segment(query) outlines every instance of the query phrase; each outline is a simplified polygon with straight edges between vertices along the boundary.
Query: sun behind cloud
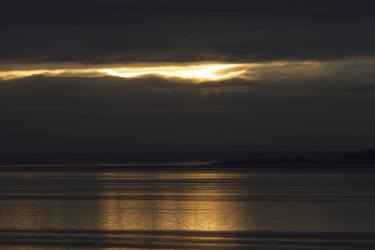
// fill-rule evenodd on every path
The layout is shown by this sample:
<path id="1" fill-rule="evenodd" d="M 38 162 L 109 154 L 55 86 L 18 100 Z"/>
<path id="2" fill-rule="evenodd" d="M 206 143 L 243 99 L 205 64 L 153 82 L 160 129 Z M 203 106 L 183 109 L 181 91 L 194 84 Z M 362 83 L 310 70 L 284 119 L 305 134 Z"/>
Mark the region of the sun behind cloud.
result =
<path id="1" fill-rule="evenodd" d="M 300 77 L 304 78 L 318 75 L 326 72 L 326 69 L 332 68 L 330 63 L 326 63 L 311 61 L 283 61 L 279 62 L 241 63 L 215 63 L 199 62 L 187 64 L 188 63 L 162 64 L 140 64 L 118 65 L 78 65 L 74 64 L 70 65 L 35 65 L 21 66 L 0 70 L 0 81 L 6 81 L 35 76 L 56 77 L 112 77 L 129 79 L 140 78 L 153 77 L 178 80 L 194 84 L 215 82 L 233 79 L 242 79 L 247 81 L 267 79 L 273 80 Z"/>
<path id="2" fill-rule="evenodd" d="M 218 81 L 244 77 L 247 72 L 246 64 L 231 64 L 219 63 L 215 64 L 199 63 L 201 64 L 183 65 L 164 65 L 160 66 L 156 65 L 140 65 L 136 66 L 132 65 L 127 66 L 95 67 L 78 68 L 72 67 L 45 69 L 21 69 L 0 71 L 0 80 L 12 80 L 21 78 L 25 78 L 33 76 L 62 77 L 103 77 L 108 76 L 122 78 L 141 78 L 153 76 L 163 78 L 173 78 L 187 80 L 195 83 L 211 81 Z"/>

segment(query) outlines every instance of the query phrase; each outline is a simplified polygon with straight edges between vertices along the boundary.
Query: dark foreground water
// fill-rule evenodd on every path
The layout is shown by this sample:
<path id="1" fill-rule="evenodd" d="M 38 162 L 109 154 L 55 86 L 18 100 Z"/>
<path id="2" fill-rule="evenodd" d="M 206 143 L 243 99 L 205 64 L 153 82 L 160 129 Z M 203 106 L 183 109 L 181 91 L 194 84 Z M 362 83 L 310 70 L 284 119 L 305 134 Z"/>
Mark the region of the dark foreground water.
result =
<path id="1" fill-rule="evenodd" d="M 350 173 L 315 171 L 258 171 L 242 169 L 217 169 L 188 167 L 182 168 L 130 170 L 119 169 L 70 171 L 70 170 L 38 171 L 34 169 L 13 171 L 0 171 L 0 249 L 18 250 L 55 249 L 238 249 L 375 249 L 375 174 L 370 171 L 349 171 Z"/>

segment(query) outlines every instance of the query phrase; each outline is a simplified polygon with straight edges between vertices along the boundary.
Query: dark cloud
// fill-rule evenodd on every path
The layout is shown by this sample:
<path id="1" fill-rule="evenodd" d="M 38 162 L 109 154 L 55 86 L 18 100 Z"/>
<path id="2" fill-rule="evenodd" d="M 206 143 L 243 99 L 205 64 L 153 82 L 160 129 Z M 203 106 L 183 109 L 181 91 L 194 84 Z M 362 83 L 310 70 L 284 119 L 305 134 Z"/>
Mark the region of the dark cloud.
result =
<path id="1" fill-rule="evenodd" d="M 1 138 L 0 147 L 6 151 L 198 151 L 246 149 L 290 149 L 345 148 L 370 146 L 375 137 L 374 127 L 375 123 L 375 92 L 355 90 L 362 83 L 336 82 L 332 79 L 317 82 L 302 80 L 287 81 L 247 82 L 236 80 L 204 85 L 194 85 L 149 78 L 150 79 L 127 80 L 111 78 L 90 79 L 86 78 L 34 78 L 5 82 L 0 85 L 0 113 L 2 120 L 0 127 Z"/>
<path id="2" fill-rule="evenodd" d="M 0 14 L 0 25 L 4 27 L 27 26 L 48 26 L 56 27 L 87 26 L 91 27 L 106 26 L 124 26 L 131 22 L 163 20 L 170 21 L 176 21 L 196 19 L 231 19 L 236 18 L 250 20 L 314 20 L 327 19 L 331 20 L 342 19 L 374 19 L 373 8 L 375 7 L 373 1 L 363 1 L 355 4 L 351 2 L 335 0 L 325 1 L 308 1 L 288 0 L 282 1 L 274 0 L 252 1 L 234 0 L 230 1 L 210 0 L 201 1 L 197 0 L 178 1 L 170 0 L 156 0 L 152 1 L 144 0 L 79 0 L 52 1 L 40 0 L 31 1 L 19 0 L 7 0 L 2 2 L 2 6 Z"/>
<path id="3" fill-rule="evenodd" d="M 375 101 L 373 63 L 363 63 L 375 56 L 374 1 L 303 1 L 299 0 L 229 1 L 123 0 L 37 1 L 6 0 L 1 2 L 0 15 L 0 68 L 5 69 L 10 65 L 76 63 L 83 64 L 145 62 L 183 62 L 216 60 L 246 62 L 285 60 L 316 60 L 335 63 L 328 67 L 330 74 L 283 79 L 268 78 L 250 82 L 238 80 L 197 85 L 151 78 L 134 80 L 107 78 L 51 78 L 35 77 L 0 83 L 0 149 L 5 152 L 76 151 L 183 151 L 267 149 L 302 149 L 369 147 L 375 138 Z"/>
<path id="4" fill-rule="evenodd" d="M 375 36 L 373 30 L 375 19 L 373 2 L 366 1 L 356 4 L 340 1 L 238 1 L 119 1 L 113 0 L 95 1 L 23 1 L 3 1 L 0 13 L 0 29 L 2 38 L 0 42 L 0 57 L 3 64 L 10 61 L 35 62 L 81 62 L 85 63 L 106 62 L 192 61 L 207 60 L 273 60 L 283 58 L 330 58 L 374 55 Z"/>
<path id="5" fill-rule="evenodd" d="M 165 62 L 215 60 L 234 61 L 247 61 L 293 59 L 325 59 L 370 56 L 375 56 L 374 46 L 375 38 L 373 30 L 374 22 L 361 21 L 355 22 L 305 23 L 252 23 L 232 21 L 201 22 L 192 21 L 187 23 L 138 23 L 127 27 L 102 29 L 11 29 L 3 30 L 0 42 L 1 63 L 18 62 L 45 62 L 115 63 L 138 62 Z"/>

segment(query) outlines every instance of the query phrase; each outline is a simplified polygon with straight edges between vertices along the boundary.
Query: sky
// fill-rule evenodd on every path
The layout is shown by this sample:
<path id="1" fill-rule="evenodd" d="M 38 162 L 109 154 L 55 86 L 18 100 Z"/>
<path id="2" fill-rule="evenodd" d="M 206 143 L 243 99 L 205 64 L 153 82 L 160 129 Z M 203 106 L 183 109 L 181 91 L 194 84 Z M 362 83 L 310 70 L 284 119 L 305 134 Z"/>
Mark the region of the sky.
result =
<path id="1" fill-rule="evenodd" d="M 374 1 L 328 1 L 264 0 L 260 1 L 162 0 L 63 0 L 47 1 L 3 0 L 0 11 L 0 153 L 79 152 L 144 152 L 266 150 L 345 150 L 375 147 L 375 8 Z"/>

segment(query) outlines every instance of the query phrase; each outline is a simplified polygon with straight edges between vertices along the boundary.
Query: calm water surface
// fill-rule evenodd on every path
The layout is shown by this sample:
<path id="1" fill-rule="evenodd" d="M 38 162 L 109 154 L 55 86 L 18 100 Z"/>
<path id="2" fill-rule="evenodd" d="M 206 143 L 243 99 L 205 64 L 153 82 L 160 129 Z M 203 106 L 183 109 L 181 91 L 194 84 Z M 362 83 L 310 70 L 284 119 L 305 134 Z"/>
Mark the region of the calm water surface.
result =
<path id="1" fill-rule="evenodd" d="M 307 173 L 285 173 L 273 171 L 198 169 L 193 167 L 182 169 L 161 169 L 93 171 L 41 171 L 29 170 L 0 172 L 0 249 L 20 250 L 55 249 L 217 249 L 375 249 L 375 175 L 371 173 L 357 173 L 345 174 L 317 172 Z"/>

